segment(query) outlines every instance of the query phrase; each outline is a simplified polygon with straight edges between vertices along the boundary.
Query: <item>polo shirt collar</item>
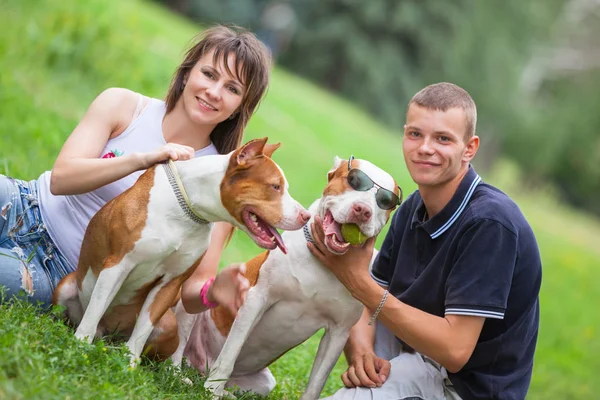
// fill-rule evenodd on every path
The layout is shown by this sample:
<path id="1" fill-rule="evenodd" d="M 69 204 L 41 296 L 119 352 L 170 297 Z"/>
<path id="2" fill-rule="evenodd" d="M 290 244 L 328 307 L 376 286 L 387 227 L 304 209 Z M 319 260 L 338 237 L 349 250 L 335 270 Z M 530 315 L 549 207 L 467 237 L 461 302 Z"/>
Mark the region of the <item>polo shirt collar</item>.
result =
<path id="1" fill-rule="evenodd" d="M 423 223 L 425 212 L 425 208 L 422 198 L 412 217 L 411 228 L 420 225 L 429 234 L 432 239 L 436 239 L 452 226 L 461 215 L 473 194 L 477 186 L 481 181 L 480 176 L 475 171 L 470 164 L 467 173 L 459 185 L 457 190 L 447 205 L 437 214 Z"/>

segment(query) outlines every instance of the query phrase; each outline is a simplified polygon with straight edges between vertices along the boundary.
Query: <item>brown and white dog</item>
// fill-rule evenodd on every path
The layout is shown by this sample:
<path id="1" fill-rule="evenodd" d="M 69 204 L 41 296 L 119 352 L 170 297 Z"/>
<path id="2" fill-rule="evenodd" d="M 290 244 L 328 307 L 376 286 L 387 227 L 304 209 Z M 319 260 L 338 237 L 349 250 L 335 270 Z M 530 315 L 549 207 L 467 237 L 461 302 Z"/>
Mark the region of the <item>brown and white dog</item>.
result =
<path id="1" fill-rule="evenodd" d="M 228 155 L 207 156 L 175 163 L 181 183 L 190 198 L 187 211 L 182 196 L 175 196 L 176 178 L 160 165 L 149 168 L 131 188 L 107 203 L 91 220 L 84 236 L 77 270 L 62 279 L 54 294 L 54 303 L 66 306 L 67 317 L 77 328 L 75 336 L 90 343 L 93 337 L 115 332 L 130 337 L 127 346 L 131 353 L 131 365 L 136 364 L 145 346 L 149 347 L 150 354 L 163 358 L 169 357 L 178 347 L 179 339 L 175 315 L 170 308 L 177 300 L 182 283 L 190 276 L 207 249 L 213 222 L 222 221 L 228 222 L 247 233 L 259 247 L 268 249 L 285 248 L 277 229 L 300 229 L 311 218 L 307 211 L 289 195 L 287 182 L 282 171 L 270 157 L 280 145 L 268 145 L 266 138 L 251 141 Z M 193 220 L 192 214 L 200 215 L 203 220 Z"/>
<path id="2" fill-rule="evenodd" d="M 220 307 L 198 314 L 184 353 L 190 364 L 203 373 L 209 373 L 205 386 L 218 396 L 223 395 L 225 386 L 237 386 L 242 390 L 267 395 L 277 383 L 267 367 L 287 351 L 302 343 L 320 329 L 325 328 L 303 399 L 316 399 L 320 394 L 328 376 L 339 357 L 352 327 L 361 316 L 363 305 L 353 298 L 344 286 L 309 252 L 306 241 L 311 240 L 308 225 L 302 231 L 284 232 L 283 237 L 289 247 L 287 256 L 278 250 L 263 253 L 246 263 L 246 275 L 252 286 L 235 320 L 225 308 Z M 347 251 L 349 244 L 345 242 L 340 231 L 341 224 L 350 222 L 358 224 L 362 233 L 369 237 L 376 236 L 387 222 L 393 209 L 400 201 L 399 190 L 394 179 L 386 172 L 366 160 L 342 160 L 336 157 L 333 169 L 328 174 L 328 183 L 321 198 L 314 202 L 308 211 L 322 218 L 327 247 L 338 254 Z M 362 171 L 367 177 L 364 182 L 352 181 L 355 186 L 364 183 L 360 190 L 353 189 L 348 178 L 350 168 Z M 389 191 L 377 195 L 379 201 L 388 194 L 394 202 L 386 204 L 390 209 L 383 209 L 377 206 L 376 194 L 380 187 Z M 176 353 L 172 359 L 175 363 L 182 359 Z M 369 188 L 369 182 L 376 183 Z"/>

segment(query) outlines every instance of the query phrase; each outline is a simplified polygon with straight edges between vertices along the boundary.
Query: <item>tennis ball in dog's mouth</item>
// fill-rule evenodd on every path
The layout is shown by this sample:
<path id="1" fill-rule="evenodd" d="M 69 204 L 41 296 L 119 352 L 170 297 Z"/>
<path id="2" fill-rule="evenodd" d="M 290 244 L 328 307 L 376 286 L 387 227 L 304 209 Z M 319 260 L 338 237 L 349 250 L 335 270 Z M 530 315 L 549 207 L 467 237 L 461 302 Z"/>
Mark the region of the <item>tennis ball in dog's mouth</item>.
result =
<path id="1" fill-rule="evenodd" d="M 368 237 L 363 234 L 360 230 L 357 224 L 352 223 L 342 224 L 341 231 L 342 235 L 345 241 L 351 244 L 356 245 L 360 245 L 364 243 L 368 238 Z"/>

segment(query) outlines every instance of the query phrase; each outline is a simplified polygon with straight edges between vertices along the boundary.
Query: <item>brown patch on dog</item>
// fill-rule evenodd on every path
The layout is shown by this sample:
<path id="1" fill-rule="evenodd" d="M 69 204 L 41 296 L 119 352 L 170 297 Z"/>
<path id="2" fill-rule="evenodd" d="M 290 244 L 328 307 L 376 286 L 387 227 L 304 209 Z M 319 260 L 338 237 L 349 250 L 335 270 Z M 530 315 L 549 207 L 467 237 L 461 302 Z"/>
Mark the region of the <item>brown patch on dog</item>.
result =
<path id="1" fill-rule="evenodd" d="M 135 325 L 137 319 L 142 310 L 143 305 L 149 293 L 164 278 L 160 276 L 138 289 L 129 303 L 115 306 L 109 309 L 104 315 L 99 325 L 105 332 L 112 333 L 118 333 L 126 335 L 130 335 Z M 160 289 L 149 309 L 150 316 L 150 320 L 154 326 L 159 322 L 167 310 L 172 306 L 176 304 L 176 300 L 181 288 L 182 283 L 193 273 L 199 262 L 196 262 L 182 274 L 174 278 L 168 283 Z"/>
<path id="2" fill-rule="evenodd" d="M 227 337 L 230 331 L 235 318 L 225 307 L 219 306 L 210 310 L 210 316 L 219 332 L 220 332 L 222 336 Z"/>
<path id="3" fill-rule="evenodd" d="M 129 303 L 119 305 L 109 308 L 102 318 L 99 325 L 105 332 L 112 333 L 119 333 L 129 336 L 134 328 L 137 319 L 142 309 L 144 303 L 149 293 L 160 281 L 163 277 L 158 277 L 153 281 L 148 283 L 137 290 Z"/>
<path id="4" fill-rule="evenodd" d="M 347 160 L 343 160 L 338 167 L 334 170 L 328 173 L 328 183 L 323 192 L 323 196 L 330 196 L 328 195 L 336 196 L 340 195 L 349 190 L 352 190 L 347 181 L 347 176 L 349 171 L 348 166 Z M 358 160 L 354 159 L 352 162 L 352 168 L 358 168 Z"/>
<path id="5" fill-rule="evenodd" d="M 167 310 L 155 326 L 154 330 L 148 340 L 143 353 L 150 358 L 161 361 L 165 360 L 173 354 L 177 349 L 179 342 L 178 328 L 176 318 L 174 312 L 170 309 Z"/>
<path id="6" fill-rule="evenodd" d="M 54 292 L 52 296 L 52 304 L 56 305 L 60 304 L 64 305 L 65 298 L 61 299 L 60 296 L 66 290 L 73 289 L 73 285 L 76 285 L 76 272 L 71 272 L 61 279 Z M 79 295 L 76 291 L 72 290 L 72 296 L 67 296 L 68 298 L 72 298 Z"/>
<path id="7" fill-rule="evenodd" d="M 235 318 L 227 308 L 219 306 L 210 310 L 210 315 L 217 328 L 222 335 L 226 337 L 229 333 L 233 324 Z M 259 276 L 260 269 L 267 259 L 270 252 L 269 251 L 265 251 L 252 259 L 246 263 L 246 277 L 249 281 L 251 286 L 255 286 Z"/>
<path id="8" fill-rule="evenodd" d="M 260 269 L 265 262 L 269 255 L 271 251 L 266 251 L 251 259 L 251 260 L 246 263 L 246 271 L 245 275 L 249 282 L 250 282 L 250 286 L 255 286 L 259 275 Z"/>
<path id="9" fill-rule="evenodd" d="M 241 224 L 245 225 L 242 216 L 242 212 L 246 207 L 255 210 L 261 210 L 260 218 L 272 226 L 278 223 L 283 217 L 282 203 L 281 199 L 284 193 L 285 180 L 278 167 L 269 156 L 279 145 L 266 145 L 267 138 L 251 141 L 234 152 L 231 157 L 226 172 L 220 185 L 221 201 L 223 205 L 232 216 Z"/>
<path id="10" fill-rule="evenodd" d="M 77 280 L 79 289 L 89 267 L 97 277 L 102 269 L 116 266 L 133 248 L 135 243 L 140 239 L 142 231 L 146 224 L 150 197 L 150 191 L 154 183 L 156 164 L 142 174 L 135 185 L 110 201 L 91 219 L 84 236 L 77 271 Z M 104 264 L 98 264 L 99 260 Z"/>
<path id="11" fill-rule="evenodd" d="M 150 319 L 154 326 L 163 316 L 167 309 L 173 305 L 175 300 L 180 292 L 183 282 L 191 276 L 203 258 L 205 253 L 182 274 L 174 278 L 162 287 L 157 294 L 149 309 Z"/>

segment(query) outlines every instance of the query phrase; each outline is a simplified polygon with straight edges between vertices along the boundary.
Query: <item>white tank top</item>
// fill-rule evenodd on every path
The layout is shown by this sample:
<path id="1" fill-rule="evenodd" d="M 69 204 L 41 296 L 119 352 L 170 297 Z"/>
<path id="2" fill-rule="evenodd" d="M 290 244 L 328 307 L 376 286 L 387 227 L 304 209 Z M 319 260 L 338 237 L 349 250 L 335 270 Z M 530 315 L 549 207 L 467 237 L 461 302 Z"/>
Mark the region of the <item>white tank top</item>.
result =
<path id="1" fill-rule="evenodd" d="M 77 267 L 80 250 L 85 231 L 90 220 L 107 202 L 132 186 L 138 178 L 145 171 L 141 170 L 132 173 L 126 177 L 87 193 L 76 195 L 63 195 L 55 196 L 50 191 L 50 183 L 51 171 L 44 172 L 38 180 L 39 190 L 39 199 L 42 218 L 50 236 L 60 251 L 68 261 L 73 270 Z M 147 152 L 155 150 L 166 144 L 162 131 L 162 121 L 166 111 L 166 106 L 163 101 L 156 99 L 150 99 L 149 103 L 121 134 L 109 140 L 104 149 L 101 157 L 115 157 L 136 152 Z M 196 157 L 218 154 L 216 147 L 212 143 L 208 146 L 195 152 Z M 140 94 L 135 116 L 137 114 L 143 99 Z"/>

